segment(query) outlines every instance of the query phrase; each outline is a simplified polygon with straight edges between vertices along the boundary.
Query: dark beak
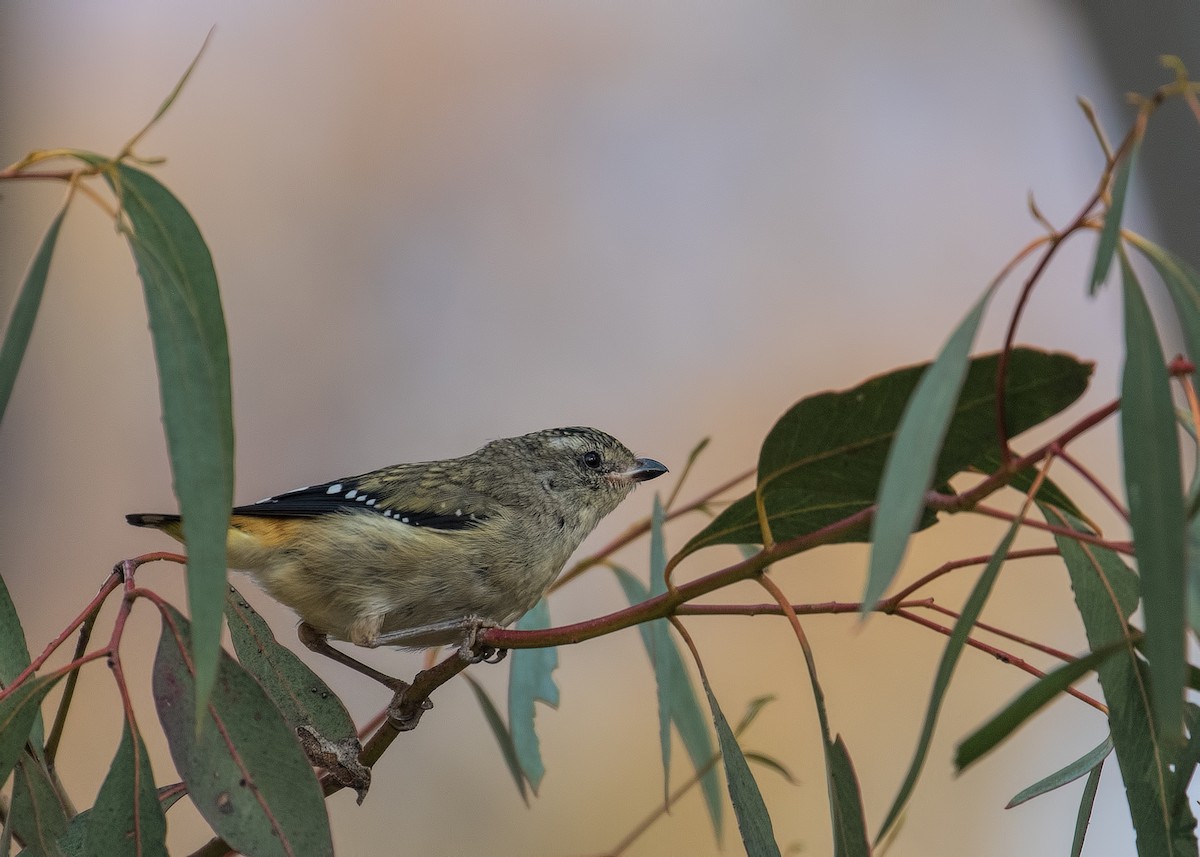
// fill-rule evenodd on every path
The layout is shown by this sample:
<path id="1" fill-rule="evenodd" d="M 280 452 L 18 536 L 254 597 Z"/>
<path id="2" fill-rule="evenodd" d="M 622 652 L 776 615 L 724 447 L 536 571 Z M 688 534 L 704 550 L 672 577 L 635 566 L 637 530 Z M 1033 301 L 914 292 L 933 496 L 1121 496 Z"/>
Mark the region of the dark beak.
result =
<path id="1" fill-rule="evenodd" d="M 637 458 L 633 468 L 622 475 L 635 482 L 642 482 L 650 480 L 669 472 L 667 467 L 656 460 L 648 458 Z"/>

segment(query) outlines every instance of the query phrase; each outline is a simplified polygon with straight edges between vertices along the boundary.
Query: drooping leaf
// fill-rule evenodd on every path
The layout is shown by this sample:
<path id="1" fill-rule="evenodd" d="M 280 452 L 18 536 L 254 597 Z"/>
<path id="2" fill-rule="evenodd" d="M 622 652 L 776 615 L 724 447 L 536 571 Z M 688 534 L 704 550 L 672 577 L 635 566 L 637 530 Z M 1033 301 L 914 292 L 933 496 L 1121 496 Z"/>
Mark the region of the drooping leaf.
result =
<path id="1" fill-rule="evenodd" d="M 1089 773 L 1081 799 L 1077 814 L 1076 825 L 1070 857 L 1080 857 L 1090 820 L 1099 783 L 1103 761 L 1094 767 Z"/>
<path id="2" fill-rule="evenodd" d="M 33 327 L 43 294 L 51 260 L 67 208 L 66 203 L 51 222 L 34 256 L 23 282 L 0 348 L 0 421 L 3 418 Z"/>
<path id="3" fill-rule="evenodd" d="M 669 622 L 664 619 L 637 625 L 655 676 L 660 718 L 660 741 L 670 743 L 670 723 L 675 725 L 694 769 L 698 772 L 704 769 L 716 750 L 693 684 L 688 674 L 678 647 L 670 634 Z M 701 786 L 716 839 L 720 840 L 723 824 L 720 788 L 717 771 L 711 768 L 701 777 Z M 612 566 L 629 604 L 635 605 L 651 597 L 651 591 L 625 569 Z M 664 767 L 669 764 L 669 751 L 662 750 Z M 652 568 L 651 579 L 656 577 Z"/>
<path id="4" fill-rule="evenodd" d="M 1124 640 L 1113 644 L 1063 665 L 1041 677 L 983 725 L 959 744 L 955 759 L 956 770 L 960 773 L 1007 738 L 1043 707 L 1055 699 L 1076 681 L 1099 666 L 1102 662 L 1127 649 Z"/>
<path id="5" fill-rule="evenodd" d="M 900 567 L 911 534 L 918 526 L 925 510 L 925 495 L 934 481 L 937 462 L 967 375 L 970 350 L 992 290 L 988 289 L 952 333 L 934 362 L 923 375 L 906 406 L 888 454 L 879 488 L 877 509 L 871 523 L 871 549 L 866 586 L 862 600 L 862 615 L 866 616 L 883 595 Z"/>
<path id="6" fill-rule="evenodd" d="M 187 785 L 193 803 L 213 829 L 236 850 L 253 855 L 333 855 L 325 804 L 319 784 L 296 738 L 261 687 L 237 662 L 221 651 L 217 679 L 199 724 L 195 716 L 195 676 L 190 660 L 190 623 L 175 610 L 167 607 L 153 672 L 153 694 L 175 766 Z"/>
<path id="7" fill-rule="evenodd" d="M 840 857 L 871 857 L 871 848 L 866 828 L 860 789 L 850 756 L 842 737 L 838 735 L 830 746 L 827 756 L 830 761 L 830 775 L 832 787 L 835 843 L 835 856 Z"/>
<path id="8" fill-rule="evenodd" d="M 1125 642 L 1125 653 L 1102 663 L 1097 672 L 1109 711 L 1109 726 L 1141 857 L 1160 855 L 1179 857 L 1196 853 L 1194 838 L 1189 846 L 1186 836 L 1176 835 L 1176 827 L 1195 827 L 1189 809 L 1172 807 L 1169 795 L 1171 753 L 1159 737 L 1152 710 L 1147 672 L 1137 656 L 1128 624 L 1130 615 L 1137 608 L 1139 579 L 1112 549 L 1063 536 L 1054 536 L 1066 566 L 1090 647 L 1094 650 Z M 1091 533 L 1081 521 L 1054 507 L 1040 506 L 1049 524 Z"/>
<path id="9" fill-rule="evenodd" d="M 511 660 L 508 706 L 510 731 L 520 767 L 535 796 L 546 771 L 540 753 L 540 744 L 535 727 L 535 703 L 539 700 L 554 708 L 559 704 L 559 691 L 553 680 L 552 674 L 558 663 L 556 647 L 519 649 L 512 652 Z M 547 600 L 544 598 L 519 620 L 515 627 L 520 630 L 533 630 L 551 627 Z"/>
<path id="10" fill-rule="evenodd" d="M 764 441 L 759 460 L 759 485 L 772 534 L 778 542 L 811 533 L 874 505 L 879 491 L 881 474 L 903 410 L 929 363 L 874 377 L 849 390 L 821 393 L 801 400 L 779 419 Z M 1093 367 L 1069 355 L 1019 347 L 1010 354 L 1006 408 L 1008 434 L 1014 437 L 1056 415 L 1079 398 L 1086 388 Z M 972 359 L 934 473 L 933 485 L 944 484 L 952 475 L 970 468 L 984 469 L 999 458 L 995 426 L 995 382 L 998 359 L 997 353 Z M 761 535 L 754 493 L 733 502 L 683 548 L 682 555 L 716 544 L 760 544 Z M 869 530 L 864 525 L 839 536 L 835 541 L 867 541 Z M 926 511 L 918 526 L 932 526 L 936 517 Z"/>
<path id="11" fill-rule="evenodd" d="M 1149 307 L 1126 256 L 1120 253 L 1125 310 L 1126 357 L 1122 385 L 1121 427 L 1124 471 L 1133 539 L 1138 558 L 1145 623 L 1145 646 L 1151 669 L 1151 701 L 1161 741 L 1176 746 L 1181 740 L 1183 693 L 1186 671 L 1186 610 L 1185 527 L 1181 465 L 1170 379 Z"/>
<path id="12" fill-rule="evenodd" d="M 904 780 L 876 838 L 877 843 L 884 838 L 901 816 L 925 762 L 941 707 L 954 670 L 970 632 L 981 612 L 1021 525 L 1019 517 L 1009 528 L 988 562 L 972 590 L 951 633 L 937 670 L 916 750 Z"/>
<path id="13" fill-rule="evenodd" d="M 225 612 L 235 651 L 242 666 L 255 677 L 271 699 L 291 730 L 298 735 L 311 761 L 330 772 L 344 785 L 355 789 L 361 802 L 370 784 L 370 771 L 358 761 L 361 747 L 353 721 L 339 698 L 297 655 L 277 642 L 268 625 L 231 584 L 226 595 Z"/>
<path id="14" fill-rule="evenodd" d="M 88 857 L 143 857 L 166 856 L 166 819 L 156 793 L 149 757 L 140 735 L 131 730 L 130 724 L 126 721 L 117 753 L 89 814 L 84 834 L 84 854 Z"/>
<path id="15" fill-rule="evenodd" d="M 226 577 L 226 534 L 233 493 L 233 436 L 227 337 L 216 275 L 209 250 L 194 220 L 175 196 L 147 172 L 90 153 L 74 151 L 72 155 L 100 169 L 118 199 L 127 221 L 125 231 L 142 283 L 158 369 L 164 422 L 176 494 L 179 501 L 188 556 L 188 602 L 194 629 L 192 658 L 196 669 L 198 714 L 209 694 L 217 671 Z"/>
<path id="16" fill-rule="evenodd" d="M 1175 818 L 1180 819 L 1178 808 L 1188 800 L 1187 788 L 1200 761 L 1200 706 L 1190 702 L 1185 705 L 1185 723 L 1188 734 L 1188 740 L 1172 765 L 1173 775 L 1169 797 L 1175 813 Z"/>
<path id="17" fill-rule="evenodd" d="M 1098 768 L 1113 750 L 1112 736 L 1106 736 L 1102 742 L 1083 756 L 1021 791 L 1011 799 L 1005 808 L 1010 810 L 1030 800 L 1075 781 Z"/>
<path id="18" fill-rule="evenodd" d="M 1130 235 L 1127 240 L 1149 260 L 1161 278 L 1171 297 L 1176 317 L 1179 321 L 1188 354 L 1193 362 L 1200 363 L 1200 274 L 1183 259 L 1137 235 Z"/>
<path id="19" fill-rule="evenodd" d="M 700 668 L 700 676 L 710 708 L 724 765 L 727 786 L 738 823 L 739 831 L 748 857 L 777 857 L 780 853 L 774 836 L 772 823 L 756 781 L 750 769 L 734 734 L 730 728 L 712 691 L 704 671 Z"/>
<path id="20" fill-rule="evenodd" d="M 27 753 L 22 753 L 15 769 L 9 820 L 14 836 L 26 844 L 22 854 L 28 857 L 63 857 L 64 853 L 57 841 L 67 830 L 69 820 L 67 810 L 50 777 L 41 763 Z"/>
<path id="21" fill-rule="evenodd" d="M 518 788 L 521 797 L 526 806 L 530 805 L 524 776 L 512 737 L 499 712 L 487 691 L 471 676 L 464 672 L 462 676 L 471 688 L 500 749 L 506 765 Z"/>
<path id="22" fill-rule="evenodd" d="M 61 677 L 51 675 L 32 678 L 23 682 L 0 701 L 0 784 L 4 783 L 16 764 L 29 738 L 40 714 L 40 703 Z"/>
<path id="23" fill-rule="evenodd" d="M 8 687 L 29 665 L 31 661 L 27 643 L 17 611 L 2 577 L 0 577 L 0 688 Z M 37 710 L 29 739 L 39 756 L 44 745 L 44 735 L 41 714 Z M 0 777 L 1 784 L 5 777 Z M 1 763 L 0 770 L 4 770 Z"/>
<path id="24" fill-rule="evenodd" d="M 1095 296 L 1099 287 L 1107 277 L 1116 248 L 1119 235 L 1127 189 L 1133 163 L 1138 150 L 1136 142 L 1129 154 L 1118 166 L 1112 182 L 1111 200 L 1098 241 L 1096 254 L 1089 286 L 1089 293 Z"/>

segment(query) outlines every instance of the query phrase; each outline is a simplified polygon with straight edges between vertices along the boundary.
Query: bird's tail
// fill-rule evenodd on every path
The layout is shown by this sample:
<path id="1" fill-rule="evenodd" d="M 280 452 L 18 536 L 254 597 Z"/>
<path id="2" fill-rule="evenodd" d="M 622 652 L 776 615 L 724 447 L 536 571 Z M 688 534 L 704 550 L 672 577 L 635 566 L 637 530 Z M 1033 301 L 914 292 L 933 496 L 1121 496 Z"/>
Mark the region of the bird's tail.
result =
<path id="1" fill-rule="evenodd" d="M 138 513 L 136 514 L 127 514 L 126 519 L 128 523 L 135 526 L 152 528 L 160 530 L 178 541 L 183 541 L 181 517 L 175 514 Z"/>
<path id="2" fill-rule="evenodd" d="M 168 514 L 138 513 L 125 515 L 128 523 L 134 526 L 162 529 L 174 524 L 179 524 L 181 520 L 180 515 Z"/>

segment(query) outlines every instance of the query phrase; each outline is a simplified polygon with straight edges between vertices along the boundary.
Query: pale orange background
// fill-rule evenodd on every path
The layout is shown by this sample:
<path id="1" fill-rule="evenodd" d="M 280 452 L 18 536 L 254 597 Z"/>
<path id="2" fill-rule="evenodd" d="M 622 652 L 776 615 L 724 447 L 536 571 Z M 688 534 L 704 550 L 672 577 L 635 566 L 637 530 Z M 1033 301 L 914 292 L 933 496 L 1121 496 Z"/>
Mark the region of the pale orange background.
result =
<path id="1" fill-rule="evenodd" d="M 594 424 L 677 469 L 699 438 L 713 436 L 687 495 L 749 466 L 774 419 L 800 397 L 932 356 L 998 267 L 1039 230 L 1026 211 L 1027 191 L 1061 224 L 1092 189 L 1102 159 L 1073 99 L 1088 95 L 1115 124 L 1125 115 L 1093 68 L 1076 22 L 1051 4 L 394 3 L 370 3 L 12 3 L 0 18 L 0 162 L 35 148 L 73 146 L 111 153 L 150 116 L 214 24 L 213 42 L 178 104 L 139 149 L 169 159 L 156 173 L 188 204 L 210 244 L 222 284 L 232 354 L 239 501 L 399 461 L 463 454 L 491 438 L 562 424 Z M 0 568 L 37 651 L 86 603 L 114 560 L 169 544 L 123 523 L 123 512 L 174 509 L 144 310 L 128 252 L 100 211 L 81 199 L 66 222 L 39 323 L 0 435 Z M 365 806 L 343 793 L 329 802 L 338 854 L 588 854 L 604 852 L 656 805 L 662 790 L 652 681 L 636 631 L 561 651 L 562 706 L 537 716 L 548 774 L 531 809 L 524 809 L 465 683 L 440 689 L 434 710 L 380 762 Z M 1074 701 L 1062 702 L 960 780 L 951 775 L 954 744 L 1030 681 L 1026 675 L 971 650 L 963 656 L 924 775 L 890 856 L 1065 854 L 1082 783 L 1008 813 L 1001 808 L 1013 793 L 1092 747 L 1106 732 L 1100 716 Z M 874 833 L 907 765 L 944 638 L 896 619 L 807 619 L 835 730 L 847 738 Z M 730 720 L 756 695 L 777 693 L 744 744 L 776 756 L 799 776 L 799 787 L 758 770 L 780 845 L 793 853 L 828 854 L 831 843 L 817 726 L 799 651 L 779 620 L 689 620 Z M 1116 392 L 1119 306 L 1113 291 L 1084 299 L 1090 241 L 1068 247 L 1034 299 L 1021 339 L 1101 361 L 1088 401 L 1096 406 Z M 1073 652 L 1085 646 L 1062 567 L 1053 561 L 1010 565 L 984 617 Z M 118 742 L 118 704 L 105 668 L 86 670 L 67 743 L 64 779 L 86 806 Z M 6 183 L 0 201 L 0 289 L 5 306 L 61 194 L 60 186 Z M 865 549 L 839 546 L 784 563 L 773 574 L 796 601 L 857 600 L 864 579 Z M 158 621 L 150 608 L 138 610 L 124 649 L 160 784 L 175 780 L 147 690 Z M 904 574 L 911 579 L 950 558 L 989 551 L 1003 531 L 994 523 L 958 519 L 916 539 Z M 638 854 L 716 854 L 699 796 L 693 793 L 631 849 Z M 1106 768 L 1086 854 L 1129 854 L 1133 844 L 1115 761 Z M 620 608 L 621 592 L 600 569 L 552 599 L 559 623 Z M 386 695 L 355 675 L 316 663 L 360 720 L 378 711 Z M 670 491 L 673 476 L 643 488 L 587 542 L 593 550 L 649 510 L 653 490 Z M 190 806 L 170 812 L 172 852 L 188 853 L 206 838 Z M 1083 440 L 1076 451 L 1114 478 L 1113 431 Z M 999 294 L 978 345 L 997 347 L 1016 284 Z M 247 585 L 246 592 L 293 647 L 293 617 Z M 732 548 L 701 553 L 679 569 L 685 578 L 734 561 Z M 143 583 L 181 600 L 177 569 L 146 567 Z M 401 675 L 420 668 L 420 656 L 384 651 L 371 660 Z M 973 571 L 933 590 L 942 603 L 960 605 Z M 507 666 L 473 671 L 501 699 Z M 695 516 L 669 528 L 677 548 L 703 523 Z M 726 811 L 725 853 L 739 853 L 733 814 Z M 618 557 L 644 575 L 644 543 Z M 764 600 L 749 584 L 728 597 Z M 1083 502 L 1106 523 L 1103 506 L 1083 492 Z M 688 775 L 680 746 L 672 782 Z"/>

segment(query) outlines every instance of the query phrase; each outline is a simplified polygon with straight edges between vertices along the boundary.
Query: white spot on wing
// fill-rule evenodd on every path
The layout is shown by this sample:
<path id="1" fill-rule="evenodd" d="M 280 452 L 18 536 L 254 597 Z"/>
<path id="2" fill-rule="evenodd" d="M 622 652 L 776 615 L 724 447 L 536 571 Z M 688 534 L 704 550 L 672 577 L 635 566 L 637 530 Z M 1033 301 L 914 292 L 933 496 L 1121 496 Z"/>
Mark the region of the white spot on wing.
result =
<path id="1" fill-rule="evenodd" d="M 343 488 L 342 483 L 336 483 L 329 486 L 327 490 L 327 494 L 336 494 L 341 492 Z"/>
<path id="2" fill-rule="evenodd" d="M 354 499 L 358 493 L 356 489 L 351 489 L 345 495 L 346 499 Z"/>

